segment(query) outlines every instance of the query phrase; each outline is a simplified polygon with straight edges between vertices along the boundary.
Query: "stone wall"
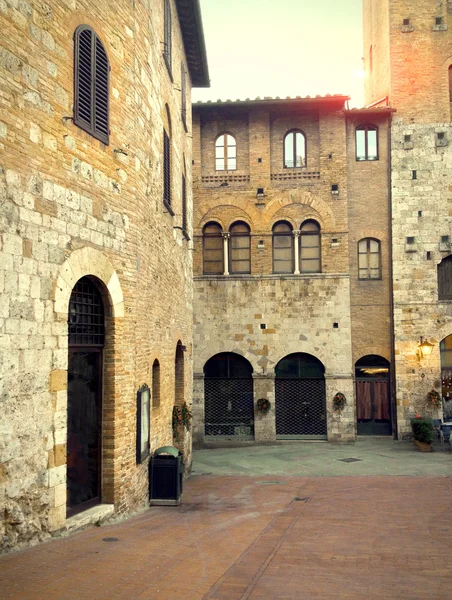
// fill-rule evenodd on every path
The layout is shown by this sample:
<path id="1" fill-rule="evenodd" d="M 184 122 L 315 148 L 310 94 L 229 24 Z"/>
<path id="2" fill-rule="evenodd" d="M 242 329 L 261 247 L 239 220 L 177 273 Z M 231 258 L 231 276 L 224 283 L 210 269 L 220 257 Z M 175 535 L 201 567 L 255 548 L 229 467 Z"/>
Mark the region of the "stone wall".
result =
<path id="1" fill-rule="evenodd" d="M 1 394 L 0 457 L 0 532 L 4 548 L 42 539 L 66 524 L 66 401 L 68 353 L 67 324 L 68 301 L 73 286 L 82 275 L 95 276 L 105 300 L 107 337 L 104 355 L 104 397 L 102 467 L 102 501 L 114 504 L 119 515 L 146 505 L 148 493 L 147 463 L 135 464 L 136 391 L 144 382 L 151 386 L 153 359 L 160 360 L 161 404 L 151 412 L 151 448 L 172 443 L 171 416 L 175 395 L 175 351 L 179 339 L 185 347 L 184 398 L 190 403 L 192 386 L 191 369 L 192 251 L 180 229 L 182 172 L 187 175 L 188 215 L 191 224 L 191 141 L 181 121 L 180 65 L 185 59 L 176 7 L 173 2 L 173 81 L 162 57 L 163 3 L 117 1 L 113 10 L 109 1 L 20 2 L 8 0 L 0 2 L 0 76 L 2 93 L 0 99 L 0 379 Z M 90 24 L 102 40 L 110 62 L 110 143 L 108 147 L 73 125 L 73 34 L 78 24 Z M 171 116 L 172 163 L 172 205 L 174 217 L 162 205 L 162 152 L 166 105 Z M 190 462 L 190 436 L 181 443 Z M 186 112 L 190 132 L 191 111 Z"/>

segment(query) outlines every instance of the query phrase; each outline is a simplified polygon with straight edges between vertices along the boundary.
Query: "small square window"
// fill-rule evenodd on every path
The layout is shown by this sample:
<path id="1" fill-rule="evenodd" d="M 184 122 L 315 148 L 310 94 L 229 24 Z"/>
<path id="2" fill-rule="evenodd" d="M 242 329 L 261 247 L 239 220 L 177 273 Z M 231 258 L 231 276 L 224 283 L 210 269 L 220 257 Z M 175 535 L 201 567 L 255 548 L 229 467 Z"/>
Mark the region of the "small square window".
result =
<path id="1" fill-rule="evenodd" d="M 443 132 L 438 132 L 437 135 L 437 139 L 442 140 L 444 139 L 445 135 L 445 133 Z"/>
<path id="2" fill-rule="evenodd" d="M 431 260 L 431 251 L 427 251 L 426 254 L 426 260 Z"/>
<path id="3" fill-rule="evenodd" d="M 410 24 L 410 20 L 409 18 L 405 18 L 404 20 L 403 18 L 403 26 L 409 26 Z"/>
<path id="4" fill-rule="evenodd" d="M 406 134 L 408 135 L 404 135 L 404 142 L 408 143 L 412 141 L 412 137 L 411 134 Z"/>
<path id="5" fill-rule="evenodd" d="M 435 20 L 435 25 L 442 25 L 443 21 L 443 18 L 441 17 L 436 17 Z"/>
<path id="6" fill-rule="evenodd" d="M 410 236 L 406 238 L 406 243 L 411 245 L 415 243 L 415 237 L 411 236 Z"/>
<path id="7" fill-rule="evenodd" d="M 417 172 L 416 170 L 412 170 L 412 179 L 415 180 L 417 179 Z"/>
<path id="8" fill-rule="evenodd" d="M 449 241 L 449 236 L 447 235 L 445 236 L 441 236 L 441 243 L 448 243 Z"/>

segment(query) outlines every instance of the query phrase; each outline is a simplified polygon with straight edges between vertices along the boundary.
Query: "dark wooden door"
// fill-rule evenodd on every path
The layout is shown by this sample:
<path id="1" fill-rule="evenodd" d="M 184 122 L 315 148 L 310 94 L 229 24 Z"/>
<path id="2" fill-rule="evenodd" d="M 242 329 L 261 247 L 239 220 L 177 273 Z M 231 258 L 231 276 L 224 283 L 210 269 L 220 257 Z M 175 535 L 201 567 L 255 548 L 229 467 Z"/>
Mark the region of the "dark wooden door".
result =
<path id="1" fill-rule="evenodd" d="M 102 351 L 90 349 L 75 349 L 69 352 L 68 379 L 68 426 L 67 449 L 67 508 L 68 514 L 73 514 L 100 502 L 101 458 L 101 375 Z"/>

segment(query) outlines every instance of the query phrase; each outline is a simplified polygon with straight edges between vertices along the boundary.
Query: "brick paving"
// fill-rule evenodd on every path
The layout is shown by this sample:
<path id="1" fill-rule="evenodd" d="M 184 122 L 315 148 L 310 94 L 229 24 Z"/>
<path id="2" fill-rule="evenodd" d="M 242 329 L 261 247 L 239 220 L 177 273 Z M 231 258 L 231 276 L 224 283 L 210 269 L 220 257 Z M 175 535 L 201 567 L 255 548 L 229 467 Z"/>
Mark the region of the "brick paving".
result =
<path id="1" fill-rule="evenodd" d="M 198 475 L 185 482 L 183 502 L 180 507 L 156 507 L 120 523 L 89 529 L 67 538 L 57 539 L 33 548 L 0 557 L 0 598 L 22 600 L 204 600 L 367 599 L 401 600 L 452 599 L 452 531 L 451 508 L 452 477 L 268 477 Z M 114 537 L 118 541 L 103 541 Z"/>

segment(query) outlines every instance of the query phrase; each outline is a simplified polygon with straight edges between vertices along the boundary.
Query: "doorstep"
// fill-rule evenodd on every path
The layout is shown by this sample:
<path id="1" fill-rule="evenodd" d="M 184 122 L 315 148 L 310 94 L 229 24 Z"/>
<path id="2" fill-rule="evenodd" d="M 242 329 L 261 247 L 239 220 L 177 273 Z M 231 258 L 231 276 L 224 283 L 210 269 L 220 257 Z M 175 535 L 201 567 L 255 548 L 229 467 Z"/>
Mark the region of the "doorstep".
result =
<path id="1" fill-rule="evenodd" d="M 99 524 L 109 518 L 114 514 L 114 504 L 100 504 L 66 519 L 65 531 L 69 534 L 89 526 Z"/>

